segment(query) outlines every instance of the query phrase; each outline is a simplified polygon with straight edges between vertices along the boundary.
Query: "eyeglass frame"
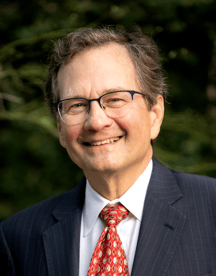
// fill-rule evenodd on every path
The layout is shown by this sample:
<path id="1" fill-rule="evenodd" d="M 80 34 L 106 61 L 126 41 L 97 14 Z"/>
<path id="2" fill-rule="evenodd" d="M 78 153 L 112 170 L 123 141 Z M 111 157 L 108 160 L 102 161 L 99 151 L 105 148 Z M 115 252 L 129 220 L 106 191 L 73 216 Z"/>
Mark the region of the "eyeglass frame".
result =
<path id="1" fill-rule="evenodd" d="M 83 97 L 69 98 L 58 101 L 52 104 L 55 106 L 55 107 L 57 111 L 58 112 L 60 113 L 59 108 L 58 108 L 60 103 L 64 101 L 71 100 L 77 100 L 75 99 L 85 100 L 89 103 L 88 104 L 87 114 L 90 110 L 90 103 L 93 101 L 97 101 L 99 104 L 102 110 L 105 110 L 105 106 L 102 105 L 100 101 L 101 101 L 101 98 L 109 94 L 112 94 L 118 92 L 129 92 L 131 95 L 133 101 L 134 94 L 139 94 L 145 96 L 146 96 L 146 94 L 133 90 L 119 90 L 121 91 L 117 91 L 109 92 L 105 94 L 104 94 L 98 98 L 91 99 L 81 98 Z M 60 117 L 61 117 L 61 113 L 60 115 L 59 113 Z"/>

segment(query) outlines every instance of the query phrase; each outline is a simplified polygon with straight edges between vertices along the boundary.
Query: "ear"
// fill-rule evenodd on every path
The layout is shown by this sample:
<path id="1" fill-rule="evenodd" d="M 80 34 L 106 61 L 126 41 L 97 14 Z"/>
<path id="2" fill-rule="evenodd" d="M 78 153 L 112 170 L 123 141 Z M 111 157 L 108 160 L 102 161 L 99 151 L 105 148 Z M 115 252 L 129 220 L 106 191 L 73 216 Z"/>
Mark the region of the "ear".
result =
<path id="1" fill-rule="evenodd" d="M 157 98 L 157 103 L 154 105 L 152 107 L 150 111 L 151 121 L 151 138 L 152 140 L 156 138 L 158 135 L 160 131 L 160 129 L 164 116 L 164 100 L 162 96 L 163 95 L 158 95 Z"/>
<path id="2" fill-rule="evenodd" d="M 57 126 L 59 138 L 60 144 L 63 145 L 61 146 L 65 148 L 66 147 L 64 135 L 62 127 L 60 120 L 58 123 L 57 121 Z"/>

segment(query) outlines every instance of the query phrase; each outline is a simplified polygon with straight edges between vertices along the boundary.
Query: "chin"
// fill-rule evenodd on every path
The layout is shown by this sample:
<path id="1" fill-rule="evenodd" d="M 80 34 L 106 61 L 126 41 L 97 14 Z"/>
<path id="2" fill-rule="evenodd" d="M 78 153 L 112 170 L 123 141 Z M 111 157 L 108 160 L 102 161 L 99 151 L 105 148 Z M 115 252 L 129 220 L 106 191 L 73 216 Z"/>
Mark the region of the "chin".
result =
<path id="1" fill-rule="evenodd" d="M 92 164 L 87 164 L 85 165 L 86 171 L 90 172 L 99 173 L 112 173 L 118 170 L 117 165 L 112 163 L 113 164 L 109 164 L 108 162 L 101 162 L 103 163 L 94 164 L 96 163 Z M 85 169 L 84 170 L 85 172 Z"/>

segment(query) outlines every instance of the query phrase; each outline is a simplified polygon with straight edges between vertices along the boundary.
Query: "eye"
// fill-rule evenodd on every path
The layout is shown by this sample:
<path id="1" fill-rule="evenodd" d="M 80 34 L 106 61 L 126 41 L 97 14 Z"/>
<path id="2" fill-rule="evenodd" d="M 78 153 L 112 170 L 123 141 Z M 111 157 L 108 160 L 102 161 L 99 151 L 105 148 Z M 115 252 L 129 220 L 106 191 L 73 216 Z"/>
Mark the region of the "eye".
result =
<path id="1" fill-rule="evenodd" d="M 117 108 L 122 106 L 126 104 L 128 102 L 122 97 L 110 96 L 112 97 L 107 98 L 103 104 L 104 105 L 108 107 L 115 108 Z"/>
<path id="2" fill-rule="evenodd" d="M 80 113 L 86 111 L 86 110 L 88 107 L 88 106 L 87 102 L 83 100 L 72 99 L 64 102 L 63 101 L 64 106 L 63 104 L 63 112 L 69 115 L 71 114 L 72 115 Z"/>

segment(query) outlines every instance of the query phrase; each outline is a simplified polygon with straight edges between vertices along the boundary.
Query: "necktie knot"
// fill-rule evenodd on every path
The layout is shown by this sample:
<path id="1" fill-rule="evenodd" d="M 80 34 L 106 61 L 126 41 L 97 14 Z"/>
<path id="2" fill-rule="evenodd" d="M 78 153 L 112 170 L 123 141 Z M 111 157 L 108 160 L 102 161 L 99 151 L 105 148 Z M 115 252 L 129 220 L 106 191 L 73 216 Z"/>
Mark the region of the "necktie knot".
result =
<path id="1" fill-rule="evenodd" d="M 129 212 L 123 205 L 119 204 L 117 205 L 111 205 L 105 206 L 102 210 L 100 214 L 100 216 L 105 222 L 107 227 L 112 226 L 117 226 L 129 213 Z"/>

